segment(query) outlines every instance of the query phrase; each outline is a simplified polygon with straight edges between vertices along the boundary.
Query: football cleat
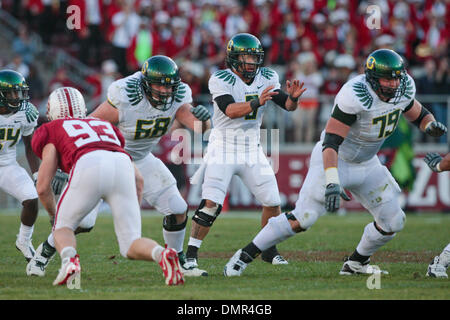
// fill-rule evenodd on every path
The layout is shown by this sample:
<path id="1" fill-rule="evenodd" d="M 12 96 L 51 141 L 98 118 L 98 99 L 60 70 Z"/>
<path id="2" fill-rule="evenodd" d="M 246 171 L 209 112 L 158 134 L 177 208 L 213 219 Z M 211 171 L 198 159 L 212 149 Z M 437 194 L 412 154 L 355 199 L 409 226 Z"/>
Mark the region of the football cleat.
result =
<path id="1" fill-rule="evenodd" d="M 28 262 L 33 258 L 35 254 L 35 250 L 32 244 L 32 240 L 24 241 L 24 242 L 19 240 L 19 238 L 17 238 L 15 245 L 18 250 L 21 251 L 25 258 Z"/>
<path id="2" fill-rule="evenodd" d="M 382 270 L 375 266 L 369 265 L 370 259 L 363 263 L 359 262 L 360 261 L 349 260 L 348 257 L 347 257 L 339 273 L 341 275 L 367 274 L 388 274 L 388 272 L 384 270 Z"/>
<path id="3" fill-rule="evenodd" d="M 193 277 L 208 276 L 208 272 L 205 270 L 199 269 L 198 266 L 197 259 L 193 258 L 187 258 L 185 263 L 183 264 L 182 269 L 183 275 L 189 277 Z"/>
<path id="4" fill-rule="evenodd" d="M 275 265 L 285 265 L 289 264 L 287 260 L 286 260 L 280 255 L 276 255 L 272 260 L 272 264 Z"/>
<path id="5" fill-rule="evenodd" d="M 46 241 L 43 243 L 41 243 L 37 249 L 35 254 L 28 264 L 26 268 L 26 272 L 28 276 L 41 276 L 41 277 L 45 275 L 45 270 L 47 266 L 50 261 L 54 256 L 56 252 L 56 249 L 52 247 Z"/>
<path id="6" fill-rule="evenodd" d="M 54 286 L 59 285 L 63 285 L 67 283 L 68 282 L 70 283 L 72 279 L 73 278 L 77 276 L 81 273 L 81 268 L 80 263 L 79 256 L 77 253 L 74 257 L 70 258 L 65 258 L 62 262 L 62 264 L 58 274 L 56 278 L 53 283 Z"/>
<path id="7" fill-rule="evenodd" d="M 161 255 L 161 259 L 159 263 L 162 269 L 165 280 L 166 285 L 175 285 L 184 284 L 184 277 L 181 271 L 181 266 L 179 262 L 178 254 L 175 250 L 171 248 L 167 248 L 162 251 Z"/>
<path id="8" fill-rule="evenodd" d="M 428 268 L 426 275 L 427 277 L 444 278 L 448 278 L 445 265 L 441 264 L 440 261 L 440 256 L 435 256 L 429 265 Z"/>
<path id="9" fill-rule="evenodd" d="M 225 266 L 223 272 L 224 276 L 228 277 L 235 276 L 240 276 L 247 266 L 248 264 L 240 260 L 241 252 L 242 254 L 242 249 L 239 249 L 232 257 Z"/>

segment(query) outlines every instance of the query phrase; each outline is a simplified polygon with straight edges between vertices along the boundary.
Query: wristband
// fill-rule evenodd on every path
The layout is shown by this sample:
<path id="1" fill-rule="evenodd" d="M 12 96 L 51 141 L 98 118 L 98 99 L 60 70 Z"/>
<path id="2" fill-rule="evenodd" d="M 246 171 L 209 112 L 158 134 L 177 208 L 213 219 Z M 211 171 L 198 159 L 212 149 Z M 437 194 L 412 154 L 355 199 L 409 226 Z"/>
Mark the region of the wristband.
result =
<path id="1" fill-rule="evenodd" d="M 293 102 L 297 102 L 299 98 L 299 97 L 294 98 L 290 93 L 289 97 Z"/>
<path id="2" fill-rule="evenodd" d="M 329 183 L 339 184 L 339 180 L 338 171 L 336 167 L 330 167 L 326 169 L 325 168 L 326 185 L 331 184 Z"/>
<path id="3" fill-rule="evenodd" d="M 250 106 L 253 111 L 254 111 L 258 108 L 260 107 L 260 103 L 258 98 L 254 99 L 252 99 L 250 103 Z"/>

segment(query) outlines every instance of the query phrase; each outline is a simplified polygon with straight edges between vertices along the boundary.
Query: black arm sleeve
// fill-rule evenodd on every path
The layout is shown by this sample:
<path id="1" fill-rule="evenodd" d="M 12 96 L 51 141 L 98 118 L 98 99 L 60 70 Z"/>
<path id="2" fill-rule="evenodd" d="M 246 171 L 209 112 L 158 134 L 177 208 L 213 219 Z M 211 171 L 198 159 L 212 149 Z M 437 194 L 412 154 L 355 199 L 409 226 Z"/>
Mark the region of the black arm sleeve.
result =
<path id="1" fill-rule="evenodd" d="M 288 96 L 285 92 L 280 89 L 276 89 L 278 90 L 274 90 L 274 92 L 278 92 L 278 94 L 273 96 L 272 99 L 272 101 L 282 108 L 286 110 L 286 109 L 285 105 L 288 98 Z"/>
<path id="2" fill-rule="evenodd" d="M 403 113 L 404 113 L 410 110 L 412 107 L 414 103 L 414 98 L 403 111 Z"/>
<path id="3" fill-rule="evenodd" d="M 235 103 L 235 102 L 234 98 L 230 95 L 228 94 L 227 94 L 217 97 L 214 99 L 218 106 L 221 111 L 225 114 L 226 114 L 226 108 L 227 108 L 229 104 Z"/>
<path id="4" fill-rule="evenodd" d="M 330 133 L 326 133 L 324 139 L 322 146 L 323 146 L 322 152 L 327 148 L 331 148 L 338 152 L 339 147 L 341 143 L 345 140 L 344 139 L 343 137 L 336 134 Z"/>
<path id="5" fill-rule="evenodd" d="M 336 105 L 332 113 L 331 117 L 334 118 L 347 125 L 350 126 L 357 120 L 357 116 L 354 114 L 350 114 L 346 113 L 339 109 L 338 105 Z"/>
<path id="6" fill-rule="evenodd" d="M 413 124 L 420 128 L 420 124 L 424 117 L 426 117 L 429 113 L 430 115 L 430 111 L 423 106 L 422 107 L 421 112 L 416 120 L 412 121 Z"/>

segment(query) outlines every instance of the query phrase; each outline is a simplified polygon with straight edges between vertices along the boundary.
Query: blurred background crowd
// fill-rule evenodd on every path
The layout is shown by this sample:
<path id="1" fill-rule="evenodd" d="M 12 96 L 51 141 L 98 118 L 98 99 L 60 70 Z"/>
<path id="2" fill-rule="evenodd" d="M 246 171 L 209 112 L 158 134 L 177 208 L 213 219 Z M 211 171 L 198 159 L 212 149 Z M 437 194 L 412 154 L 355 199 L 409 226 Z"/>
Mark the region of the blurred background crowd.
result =
<path id="1" fill-rule="evenodd" d="M 300 79 L 308 89 L 305 93 L 299 109 L 293 114 L 277 113 L 277 117 L 266 117 L 264 125 L 269 128 L 279 128 L 281 121 L 283 129 L 282 138 L 285 143 L 315 142 L 329 115 L 333 97 L 347 80 L 357 74 L 362 73 L 365 59 L 370 52 L 378 48 L 392 48 L 406 58 L 409 73 L 415 78 L 418 94 L 437 95 L 442 96 L 423 101 L 440 122 L 447 123 L 448 101 L 443 95 L 447 95 L 450 81 L 449 71 L 450 0 L 382 0 L 376 1 L 338 0 L 86 0 L 0 0 L 1 8 L 20 22 L 11 44 L 12 55 L 10 59 L 0 58 L 0 66 L 17 70 L 26 76 L 31 87 L 31 96 L 36 105 L 40 106 L 49 92 L 60 86 L 76 86 L 83 92 L 87 87 L 94 106 L 105 99 L 107 87 L 114 79 L 136 72 L 144 60 L 152 55 L 161 54 L 172 57 L 180 65 L 182 80 L 191 86 L 195 103 L 212 106 L 207 84 L 210 74 L 224 66 L 226 43 L 231 36 L 240 32 L 250 32 L 260 39 L 265 50 L 265 64 L 278 71 L 282 85 L 288 79 Z M 64 64 L 44 75 L 46 68 L 38 68 L 35 62 L 45 55 L 51 55 L 49 48 L 62 50 L 90 71 L 83 74 L 82 82 L 89 84 L 83 87 Z M 375 3 L 380 10 L 380 29 L 369 29 L 366 22 L 370 15 L 366 8 Z M 79 28 L 71 30 L 67 27 L 72 5 L 80 9 Z M 47 50 L 38 52 L 30 36 L 31 32 L 38 34 Z M 420 136 L 424 143 L 428 138 Z"/>

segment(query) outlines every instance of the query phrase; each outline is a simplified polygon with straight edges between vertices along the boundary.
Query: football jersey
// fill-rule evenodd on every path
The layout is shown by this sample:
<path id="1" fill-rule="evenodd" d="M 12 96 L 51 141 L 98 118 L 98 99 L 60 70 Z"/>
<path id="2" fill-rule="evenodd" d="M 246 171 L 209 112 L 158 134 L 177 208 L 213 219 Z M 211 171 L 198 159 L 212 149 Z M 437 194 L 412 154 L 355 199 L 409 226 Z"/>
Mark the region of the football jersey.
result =
<path id="1" fill-rule="evenodd" d="M 11 114 L 0 115 L 0 166 L 12 164 L 16 162 L 16 147 L 22 136 L 28 136 L 32 134 L 37 124 L 39 113 L 34 105 L 28 102 L 25 106 L 15 113 Z"/>
<path id="2" fill-rule="evenodd" d="M 58 119 L 44 124 L 38 128 L 33 136 L 32 143 L 33 150 L 38 157 L 42 159 L 42 152 L 44 147 L 50 143 L 54 145 L 59 155 L 59 168 L 68 174 L 76 162 L 81 156 L 89 152 L 97 150 L 102 150 L 126 153 L 123 148 L 125 142 L 123 137 L 118 128 L 117 128 L 107 121 L 91 117 L 83 119 L 68 118 Z"/>
<path id="3" fill-rule="evenodd" d="M 239 118 L 231 119 L 220 110 L 214 99 L 220 96 L 229 95 L 233 97 L 235 102 L 246 102 L 259 97 L 263 90 L 269 86 L 274 85 L 273 90 L 278 90 L 280 86 L 278 74 L 271 68 L 261 67 L 250 85 L 246 83 L 230 69 L 220 70 L 214 73 L 209 80 L 209 89 L 212 96 L 214 108 L 214 113 L 212 118 L 213 126 L 209 141 L 214 144 L 218 145 L 229 144 L 233 145 L 236 144 L 247 146 L 253 149 L 259 144 L 260 136 L 260 128 L 265 108 L 265 104 L 258 108 L 254 112 Z"/>
<path id="4" fill-rule="evenodd" d="M 192 93 L 190 87 L 181 81 L 173 103 L 170 109 L 165 111 L 158 110 L 151 105 L 144 92 L 141 85 L 141 72 L 139 71 L 134 74 L 114 82 L 109 86 L 107 95 L 109 103 L 119 110 L 119 121 L 117 125 L 125 139 L 125 150 L 132 156 L 133 160 L 139 160 L 144 158 L 160 140 L 163 135 L 167 133 L 173 122 L 177 111 L 183 104 L 192 103 Z"/>
<path id="5" fill-rule="evenodd" d="M 373 91 L 364 74 L 355 77 L 348 81 L 341 89 L 335 98 L 334 107 L 338 106 L 343 112 L 356 115 L 356 121 L 350 126 L 350 130 L 340 147 L 338 153 L 340 158 L 346 161 L 359 163 L 370 159 L 376 155 L 386 138 L 390 136 L 396 128 L 400 117 L 405 108 L 412 102 L 415 97 L 416 88 L 413 80 L 408 74 L 406 81 L 406 90 L 398 103 L 394 104 L 385 102 L 379 99 L 378 95 Z M 326 131 L 322 131 L 321 140 L 323 140 Z"/>

